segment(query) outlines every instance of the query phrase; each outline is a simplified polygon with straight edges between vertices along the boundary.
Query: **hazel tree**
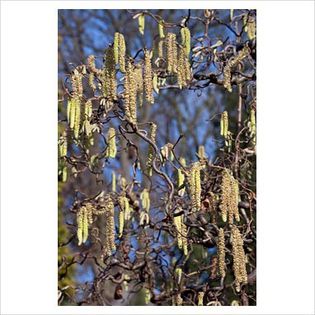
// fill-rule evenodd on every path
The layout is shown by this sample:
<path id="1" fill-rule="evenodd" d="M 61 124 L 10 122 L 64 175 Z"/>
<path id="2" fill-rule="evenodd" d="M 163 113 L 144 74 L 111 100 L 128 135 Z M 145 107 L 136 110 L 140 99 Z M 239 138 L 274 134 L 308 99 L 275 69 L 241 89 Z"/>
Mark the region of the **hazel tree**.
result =
<path id="1" fill-rule="evenodd" d="M 59 209 L 67 229 L 68 240 L 59 241 L 59 304 L 64 305 L 256 305 L 256 176 L 256 12 L 252 10 L 213 10 L 209 9 L 174 12 L 150 10 L 124 11 L 119 12 L 129 21 L 125 26 L 116 23 L 109 44 L 104 47 L 101 56 L 90 54 L 85 60 L 67 65 L 69 72 L 64 75 L 59 100 L 59 194 L 63 196 L 64 204 Z M 188 124 L 190 115 L 203 122 L 201 127 Z M 186 103 L 178 102 L 173 106 L 172 94 L 184 98 Z M 60 11 L 60 17 L 65 25 L 68 12 Z M 93 275 L 86 281 L 80 280 L 80 273 Z M 87 10 L 91 17 L 99 16 L 97 10 Z M 136 33 L 128 33 L 129 24 L 138 29 Z M 214 96 L 223 104 L 212 107 Z M 134 37 L 139 37 L 146 44 L 138 45 Z M 212 131 L 211 148 L 208 140 Z M 111 19 L 115 14 L 107 11 Z M 72 282 L 64 282 L 68 276 Z"/>

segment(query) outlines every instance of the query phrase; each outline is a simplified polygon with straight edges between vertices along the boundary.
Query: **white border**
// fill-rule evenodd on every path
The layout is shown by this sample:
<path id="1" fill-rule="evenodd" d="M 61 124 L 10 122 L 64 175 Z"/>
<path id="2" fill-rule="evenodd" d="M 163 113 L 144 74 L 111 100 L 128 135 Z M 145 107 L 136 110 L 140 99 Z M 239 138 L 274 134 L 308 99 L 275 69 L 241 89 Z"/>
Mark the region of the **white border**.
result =
<path id="1" fill-rule="evenodd" d="M 314 314 L 314 206 L 313 158 L 314 154 L 314 73 L 314 2 L 274 1 L 270 2 L 252 1 L 149 1 L 118 1 L 112 2 L 84 1 L 42 1 L 7 1 L 1 3 L 1 91 L 1 146 L 2 156 L 1 179 L 2 187 L 1 210 L 1 303 L 1 314 L 124 314 L 168 314 L 172 313 L 191 314 Z M 56 142 L 57 132 L 57 8 L 194 8 L 256 8 L 258 12 L 258 231 L 258 305 L 254 307 L 197 307 L 60 307 L 56 306 L 57 186 L 56 176 L 57 162 Z"/>

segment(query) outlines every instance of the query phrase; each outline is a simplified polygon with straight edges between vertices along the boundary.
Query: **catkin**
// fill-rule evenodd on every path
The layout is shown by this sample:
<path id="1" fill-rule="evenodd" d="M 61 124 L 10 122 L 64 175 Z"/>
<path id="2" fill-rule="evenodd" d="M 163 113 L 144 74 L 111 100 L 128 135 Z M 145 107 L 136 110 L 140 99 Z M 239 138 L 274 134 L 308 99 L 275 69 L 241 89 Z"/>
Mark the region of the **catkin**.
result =
<path id="1" fill-rule="evenodd" d="M 116 142 L 116 134 L 115 129 L 111 127 L 112 128 L 109 128 L 107 135 L 107 142 L 106 157 L 111 158 L 115 158 L 117 153 Z"/>
<path id="2" fill-rule="evenodd" d="M 59 154 L 60 158 L 66 157 L 67 155 L 67 149 L 68 147 L 67 134 L 65 130 L 59 140 Z"/>
<path id="3" fill-rule="evenodd" d="M 149 176 L 152 176 L 153 169 L 152 165 L 154 157 L 154 153 L 155 153 L 154 149 L 151 144 L 149 144 L 148 153 L 148 157 L 146 167 L 147 165 L 147 169 Z M 156 141 L 156 134 L 157 126 L 155 123 L 151 123 L 150 126 L 150 139 L 154 144 Z"/>
<path id="4" fill-rule="evenodd" d="M 71 76 L 71 82 L 72 86 L 73 94 L 79 97 L 82 97 L 83 95 L 83 85 L 82 81 L 83 79 L 83 75 L 77 68 L 75 69 L 74 69 L 73 73 Z"/>
<path id="5" fill-rule="evenodd" d="M 119 70 L 124 73 L 126 71 L 125 66 L 126 47 L 124 35 L 118 32 L 116 32 L 114 36 L 114 54 L 115 64 L 118 64 L 119 66 Z"/>
<path id="6" fill-rule="evenodd" d="M 177 281 L 178 284 L 180 284 L 182 277 L 182 268 L 178 267 L 176 267 L 175 270 L 175 274 Z"/>
<path id="7" fill-rule="evenodd" d="M 207 158 L 207 156 L 205 152 L 205 147 L 202 145 L 201 144 L 198 148 L 198 157 L 202 160 L 208 159 Z"/>
<path id="8" fill-rule="evenodd" d="M 138 64 L 139 65 L 135 65 L 134 70 L 135 77 L 136 87 L 137 98 L 139 103 L 139 106 L 142 107 L 143 103 L 143 96 L 144 92 L 143 87 L 144 86 L 143 79 L 143 71 L 142 66 Z"/>
<path id="9" fill-rule="evenodd" d="M 144 55 L 144 80 L 143 78 L 144 84 L 145 98 L 148 103 L 152 104 L 154 103 L 153 92 L 153 83 L 152 78 L 153 80 L 152 74 L 153 76 L 152 69 L 151 59 L 152 57 L 152 52 L 149 50 L 145 50 Z"/>
<path id="10" fill-rule="evenodd" d="M 221 186 L 221 202 L 220 206 L 222 218 L 223 221 L 226 222 L 228 217 L 229 224 L 233 224 L 234 219 L 239 222 L 240 220 L 239 212 L 238 208 L 239 196 L 239 188 L 237 180 L 233 176 L 229 174 L 228 170 L 224 169 Z"/>
<path id="11" fill-rule="evenodd" d="M 117 89 L 116 75 L 115 64 L 114 47 L 110 47 L 106 50 L 105 55 L 105 59 L 103 71 L 103 93 L 104 97 L 108 98 L 109 101 L 112 102 L 117 99 L 116 91 Z"/>
<path id="12" fill-rule="evenodd" d="M 81 206 L 77 213 L 77 229 L 78 245 L 84 244 L 87 241 L 89 225 L 92 224 L 93 219 L 92 216 L 93 208 L 92 204 L 89 204 Z"/>
<path id="13" fill-rule="evenodd" d="M 148 213 L 150 209 L 150 196 L 148 191 L 145 187 L 140 195 L 140 197 L 142 204 L 143 209 Z"/>
<path id="14" fill-rule="evenodd" d="M 81 124 L 81 103 L 79 99 L 76 99 L 75 104 L 75 113 L 74 124 L 73 129 L 75 138 L 78 139 L 79 137 L 80 128 Z"/>
<path id="15" fill-rule="evenodd" d="M 159 30 L 159 37 L 162 38 L 160 39 L 165 38 L 164 29 L 164 21 L 162 20 L 160 20 L 158 24 Z"/>
<path id="16" fill-rule="evenodd" d="M 217 243 L 218 258 L 219 264 L 219 272 L 222 277 L 225 277 L 225 245 L 224 230 L 221 228 L 220 227 Z"/>
<path id="17" fill-rule="evenodd" d="M 144 14 L 140 14 L 138 18 L 138 26 L 139 32 L 143 35 L 144 35 L 145 25 L 145 16 Z"/>
<path id="18" fill-rule="evenodd" d="M 115 249 L 116 249 L 115 240 L 115 231 L 114 210 L 114 204 L 110 196 L 108 194 L 104 199 L 103 207 L 105 208 L 105 220 L 106 224 L 105 227 L 105 242 L 103 250 L 103 254 L 106 256 L 110 256 Z"/>
<path id="19" fill-rule="evenodd" d="M 184 27 L 182 28 L 181 29 L 182 46 L 183 46 L 187 59 L 189 56 L 190 52 L 191 40 L 191 36 L 190 31 L 188 27 Z"/>
<path id="20" fill-rule="evenodd" d="M 191 79 L 191 74 L 190 65 L 187 57 L 185 54 L 184 48 L 181 47 L 179 50 L 179 54 L 177 70 L 177 77 L 179 88 L 182 89 L 182 88 L 187 86 L 188 83 Z"/>
<path id="21" fill-rule="evenodd" d="M 250 50 L 246 45 L 238 54 L 238 55 L 229 59 L 223 70 L 223 86 L 230 92 L 232 92 L 231 79 L 232 78 L 231 73 L 231 69 L 237 65 L 250 54 Z"/>
<path id="22" fill-rule="evenodd" d="M 201 166 L 199 162 L 195 162 L 190 169 L 188 175 L 188 180 L 190 195 L 192 203 L 192 212 L 199 211 L 201 207 L 201 183 L 200 174 Z"/>
<path id="23" fill-rule="evenodd" d="M 163 54 L 164 48 L 164 40 L 160 40 L 158 43 L 158 57 L 160 58 L 164 58 L 164 52 Z"/>
<path id="24" fill-rule="evenodd" d="M 202 291 L 200 292 L 198 292 L 198 294 L 197 298 L 198 302 L 197 305 L 199 306 L 203 306 L 203 302 L 204 294 L 206 294 Z"/>
<path id="25" fill-rule="evenodd" d="M 174 224 L 177 230 L 177 245 L 179 249 L 183 251 L 183 252 L 186 257 L 188 253 L 187 234 L 187 228 L 184 222 L 184 215 L 182 214 L 180 215 L 174 216 Z"/>
<path id="26" fill-rule="evenodd" d="M 145 288 L 144 299 L 145 299 L 145 303 L 146 305 L 149 304 L 151 298 L 151 294 L 149 289 L 147 288 Z"/>
<path id="27" fill-rule="evenodd" d="M 112 192 L 116 192 L 116 174 L 113 170 L 112 172 L 112 178 L 111 176 L 112 182 Z"/>
<path id="28" fill-rule="evenodd" d="M 249 40 L 253 40 L 256 36 L 256 25 L 255 18 L 253 17 L 248 17 L 247 24 L 245 28 L 245 30 L 247 33 Z M 246 20 L 246 17 L 245 18 Z"/>
<path id="29" fill-rule="evenodd" d="M 236 289 L 239 293 L 241 284 L 246 284 L 248 279 L 247 280 L 246 262 L 246 258 L 243 246 L 243 240 L 240 232 L 237 227 L 233 224 L 231 231 L 232 254 L 233 256 L 233 267 L 234 275 L 235 279 Z"/>
<path id="30" fill-rule="evenodd" d="M 134 68 L 130 60 L 127 63 L 125 79 L 124 80 L 124 89 L 125 87 L 124 95 L 124 99 L 125 113 L 127 118 L 131 123 L 136 124 L 137 118 L 136 104 L 137 92 L 137 87 Z"/>
<path id="31" fill-rule="evenodd" d="M 181 169 L 179 167 L 178 170 L 178 195 L 182 197 L 184 195 L 185 191 L 185 187 L 179 188 L 184 185 L 185 177 L 185 176 Z M 184 158 L 180 158 L 180 161 L 183 166 L 186 166 L 186 162 Z"/>
<path id="32" fill-rule="evenodd" d="M 95 57 L 94 55 L 90 55 L 89 57 L 88 55 L 87 62 L 87 67 L 90 72 L 94 74 L 96 74 L 100 73 L 100 70 L 96 68 L 95 61 Z"/>
<path id="33" fill-rule="evenodd" d="M 229 112 L 225 111 L 221 114 L 220 127 L 220 133 L 226 140 L 228 136 L 228 130 L 229 124 L 228 117 L 228 113 Z"/>
<path id="34" fill-rule="evenodd" d="M 177 51 L 176 34 L 172 33 L 168 33 L 166 39 L 167 60 L 167 71 L 170 73 L 177 73 Z"/>

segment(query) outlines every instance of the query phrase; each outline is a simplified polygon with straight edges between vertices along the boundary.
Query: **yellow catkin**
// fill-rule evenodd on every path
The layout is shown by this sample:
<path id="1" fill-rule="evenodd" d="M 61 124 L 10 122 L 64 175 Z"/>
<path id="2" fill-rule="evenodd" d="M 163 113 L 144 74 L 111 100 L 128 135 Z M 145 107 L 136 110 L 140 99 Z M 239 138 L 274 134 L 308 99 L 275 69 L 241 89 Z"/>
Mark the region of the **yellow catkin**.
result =
<path id="1" fill-rule="evenodd" d="M 74 136 L 77 140 L 79 137 L 79 136 L 81 125 L 81 103 L 80 99 L 76 97 L 75 99 L 74 112 L 74 123 L 73 128 Z"/>
<path id="2" fill-rule="evenodd" d="M 119 39 L 120 35 L 119 37 L 119 32 L 115 32 L 114 37 L 114 54 L 115 64 L 118 64 L 119 62 Z"/>
<path id="3" fill-rule="evenodd" d="M 78 245 L 84 244 L 87 241 L 89 232 L 88 234 L 89 225 L 93 222 L 92 218 L 93 206 L 90 204 L 82 206 L 81 206 L 77 213 L 77 229 Z"/>
<path id="4" fill-rule="evenodd" d="M 174 217 L 174 224 L 177 230 L 177 245 L 179 249 L 183 251 L 184 255 L 187 256 L 188 252 L 187 233 L 187 228 L 184 222 L 184 214 L 179 215 L 175 216 Z"/>
<path id="5" fill-rule="evenodd" d="M 151 297 L 151 293 L 149 289 L 145 288 L 144 297 L 145 303 L 146 305 L 149 304 Z"/>
<path id="6" fill-rule="evenodd" d="M 152 104 L 154 103 L 153 92 L 153 83 L 152 78 L 153 80 L 152 65 L 151 60 L 152 56 L 152 52 L 149 50 L 145 50 L 144 55 L 144 81 L 143 79 L 144 84 L 145 98 L 148 103 Z"/>
<path id="7" fill-rule="evenodd" d="M 115 158 L 117 153 L 116 142 L 116 133 L 115 129 L 111 127 L 112 128 L 109 128 L 107 135 L 107 142 L 106 157 L 111 158 Z"/>
<path id="8" fill-rule="evenodd" d="M 223 86 L 230 92 L 232 92 L 232 88 L 231 81 L 232 78 L 231 73 L 231 69 L 236 66 L 244 59 L 249 55 L 250 51 L 250 50 L 246 45 L 238 54 L 238 55 L 229 59 L 223 70 Z"/>
<path id="9" fill-rule="evenodd" d="M 198 306 L 203 306 L 203 301 L 204 295 L 205 293 L 201 291 L 202 292 L 198 292 L 198 297 L 197 295 L 198 304 L 197 302 Z"/>
<path id="10" fill-rule="evenodd" d="M 253 108 L 251 108 L 250 113 L 249 124 L 250 137 L 252 137 L 252 142 L 254 146 L 256 143 L 256 120 L 255 109 Z"/>
<path id="11" fill-rule="evenodd" d="M 113 170 L 112 172 L 112 177 L 111 175 L 112 183 L 112 192 L 116 192 L 116 174 Z"/>
<path id="12" fill-rule="evenodd" d="M 100 70 L 96 68 L 95 61 L 95 57 L 94 55 L 90 55 L 89 57 L 88 55 L 87 62 L 87 67 L 90 72 L 90 73 L 97 74 L 101 71 Z"/>
<path id="13" fill-rule="evenodd" d="M 176 34 L 172 33 L 168 33 L 166 39 L 167 60 L 167 71 L 172 74 L 175 73 L 176 75 L 177 71 L 177 51 Z"/>
<path id="14" fill-rule="evenodd" d="M 191 73 L 189 60 L 185 54 L 184 48 L 181 47 L 179 50 L 178 64 L 177 67 L 177 77 L 179 88 L 182 89 L 182 88 L 187 86 L 189 81 L 191 80 Z"/>
<path id="15" fill-rule="evenodd" d="M 85 118 L 86 118 L 90 119 L 92 116 L 93 107 L 92 106 L 92 102 L 93 101 L 89 100 L 87 102 L 86 100 L 85 107 Z"/>
<path id="16" fill-rule="evenodd" d="M 235 279 L 236 291 L 240 292 L 240 287 L 242 284 L 246 284 L 248 279 L 247 277 L 246 264 L 246 258 L 243 246 L 243 240 L 240 232 L 237 227 L 233 224 L 231 231 L 232 254 L 233 256 L 233 267 L 234 275 Z"/>
<path id="17" fill-rule="evenodd" d="M 221 277 L 225 277 L 225 244 L 224 231 L 221 227 L 219 230 L 217 245 L 218 256 L 219 266 L 219 272 L 221 276 Z"/>
<path id="18" fill-rule="evenodd" d="M 149 176 L 152 176 L 153 169 L 152 165 L 154 157 L 154 153 L 155 153 L 154 149 L 151 144 L 149 144 L 148 153 L 147 165 L 147 169 Z M 154 144 L 156 141 L 156 136 L 157 126 L 155 123 L 151 123 L 150 126 L 150 139 Z"/>
<path id="19" fill-rule="evenodd" d="M 105 242 L 103 250 L 103 254 L 106 256 L 110 256 L 115 249 L 116 249 L 115 240 L 115 231 L 114 210 L 114 204 L 110 196 L 108 195 L 104 197 L 103 206 L 105 209 Z"/>
<path id="20" fill-rule="evenodd" d="M 159 36 L 161 39 L 165 38 L 164 29 L 164 21 L 162 20 L 160 20 L 158 24 L 159 30 Z"/>
<path id="21" fill-rule="evenodd" d="M 148 191 L 145 187 L 140 195 L 140 197 L 142 204 L 143 209 L 148 213 L 150 209 L 150 196 Z"/>
<path id="22" fill-rule="evenodd" d="M 121 237 L 123 233 L 124 225 L 124 212 L 121 208 L 119 211 L 119 228 L 118 233 L 119 237 Z"/>
<path id="23" fill-rule="evenodd" d="M 67 138 L 67 134 L 65 130 L 59 140 L 59 154 L 60 158 L 68 156 L 67 155 L 68 143 Z"/>
<path id="24" fill-rule="evenodd" d="M 83 76 L 82 72 L 80 72 L 77 68 L 75 69 L 74 69 L 73 73 L 71 76 L 71 82 L 72 86 L 73 94 L 79 97 L 82 97 L 83 95 L 83 86 L 82 79 L 83 81 Z"/>
<path id="25" fill-rule="evenodd" d="M 160 58 L 164 58 L 164 40 L 160 40 L 158 44 L 158 57 Z"/>
<path id="26" fill-rule="evenodd" d="M 226 222 L 228 217 L 228 223 L 233 225 L 234 219 L 239 222 L 240 220 L 238 205 L 239 199 L 239 188 L 237 180 L 230 174 L 228 170 L 224 170 L 222 179 L 221 188 L 221 202 L 220 206 L 222 218 L 223 221 Z"/>
<path id="27" fill-rule="evenodd" d="M 203 160 L 207 159 L 207 156 L 205 152 L 205 147 L 202 145 L 201 144 L 198 148 L 198 155 L 201 160 Z"/>
<path id="28" fill-rule="evenodd" d="M 103 71 L 103 96 L 107 98 L 111 102 L 112 102 L 117 99 L 116 91 L 117 89 L 116 75 L 115 64 L 114 47 L 110 47 L 106 50 L 105 55 L 105 59 Z"/>
<path id="29" fill-rule="evenodd" d="M 138 26 L 139 32 L 143 35 L 144 35 L 145 25 L 145 16 L 144 14 L 140 14 L 138 18 Z"/>
<path id="30" fill-rule="evenodd" d="M 184 185 L 185 177 L 185 176 L 181 169 L 179 167 L 178 170 L 178 195 L 182 197 L 184 195 L 185 191 L 185 187 L 179 188 Z M 180 158 L 180 161 L 183 166 L 186 166 L 186 162 L 184 158 Z"/>
<path id="31" fill-rule="evenodd" d="M 199 162 L 194 162 L 188 174 L 188 181 L 190 194 L 192 205 L 192 211 L 195 212 L 200 210 L 201 206 L 201 183 L 200 174 L 201 166 Z"/>
<path id="32" fill-rule="evenodd" d="M 248 17 L 247 24 L 245 29 L 247 33 L 249 40 L 253 40 L 256 36 L 256 25 L 255 18 L 253 17 Z"/>
<path id="33" fill-rule="evenodd" d="M 190 31 L 188 27 L 184 27 L 180 29 L 182 30 L 181 31 L 182 45 L 184 49 L 186 56 L 189 57 L 191 45 L 191 36 Z"/>
<path id="34" fill-rule="evenodd" d="M 178 267 L 176 267 L 175 272 L 176 279 L 178 284 L 182 283 L 181 282 L 182 276 L 182 268 Z"/>
<path id="35" fill-rule="evenodd" d="M 229 112 L 225 111 L 221 114 L 220 127 L 220 133 L 226 140 L 228 137 L 228 129 L 229 125 L 228 120 L 228 113 Z"/>
<path id="36" fill-rule="evenodd" d="M 137 120 L 137 110 L 136 105 L 137 91 L 137 87 L 134 68 L 130 60 L 127 63 L 125 79 L 124 80 L 124 87 L 125 89 L 124 94 L 124 98 L 125 114 L 127 118 L 131 123 L 136 124 Z"/>
<path id="37" fill-rule="evenodd" d="M 118 32 L 116 32 L 114 36 L 114 56 L 115 64 L 118 64 L 119 66 L 119 70 L 124 73 L 125 71 L 125 65 L 126 47 L 124 35 Z"/>
<path id="38" fill-rule="evenodd" d="M 64 166 L 62 169 L 62 182 L 66 182 L 68 177 L 68 170 L 67 166 Z"/>
<path id="39" fill-rule="evenodd" d="M 143 103 L 143 96 L 144 92 L 143 87 L 144 83 L 143 82 L 143 70 L 141 65 L 139 63 L 137 66 L 136 64 L 134 68 L 136 87 L 137 95 L 138 103 L 139 101 L 139 106 L 142 107 Z"/>

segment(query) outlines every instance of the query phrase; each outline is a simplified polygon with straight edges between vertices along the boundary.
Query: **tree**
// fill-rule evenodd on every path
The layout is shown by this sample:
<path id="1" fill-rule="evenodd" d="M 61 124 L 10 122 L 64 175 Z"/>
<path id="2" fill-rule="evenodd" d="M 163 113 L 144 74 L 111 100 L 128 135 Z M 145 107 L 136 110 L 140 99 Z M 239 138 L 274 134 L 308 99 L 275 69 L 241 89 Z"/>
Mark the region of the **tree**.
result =
<path id="1" fill-rule="evenodd" d="M 59 304 L 79 305 L 256 305 L 255 281 L 256 277 L 256 160 L 255 155 L 256 121 L 256 61 L 255 10 L 119 10 L 60 10 L 59 15 L 59 182 L 63 203 L 59 209 L 62 215 L 59 226 L 67 230 L 68 240 L 59 240 Z M 70 279 L 66 286 L 62 281 L 65 277 Z"/>

